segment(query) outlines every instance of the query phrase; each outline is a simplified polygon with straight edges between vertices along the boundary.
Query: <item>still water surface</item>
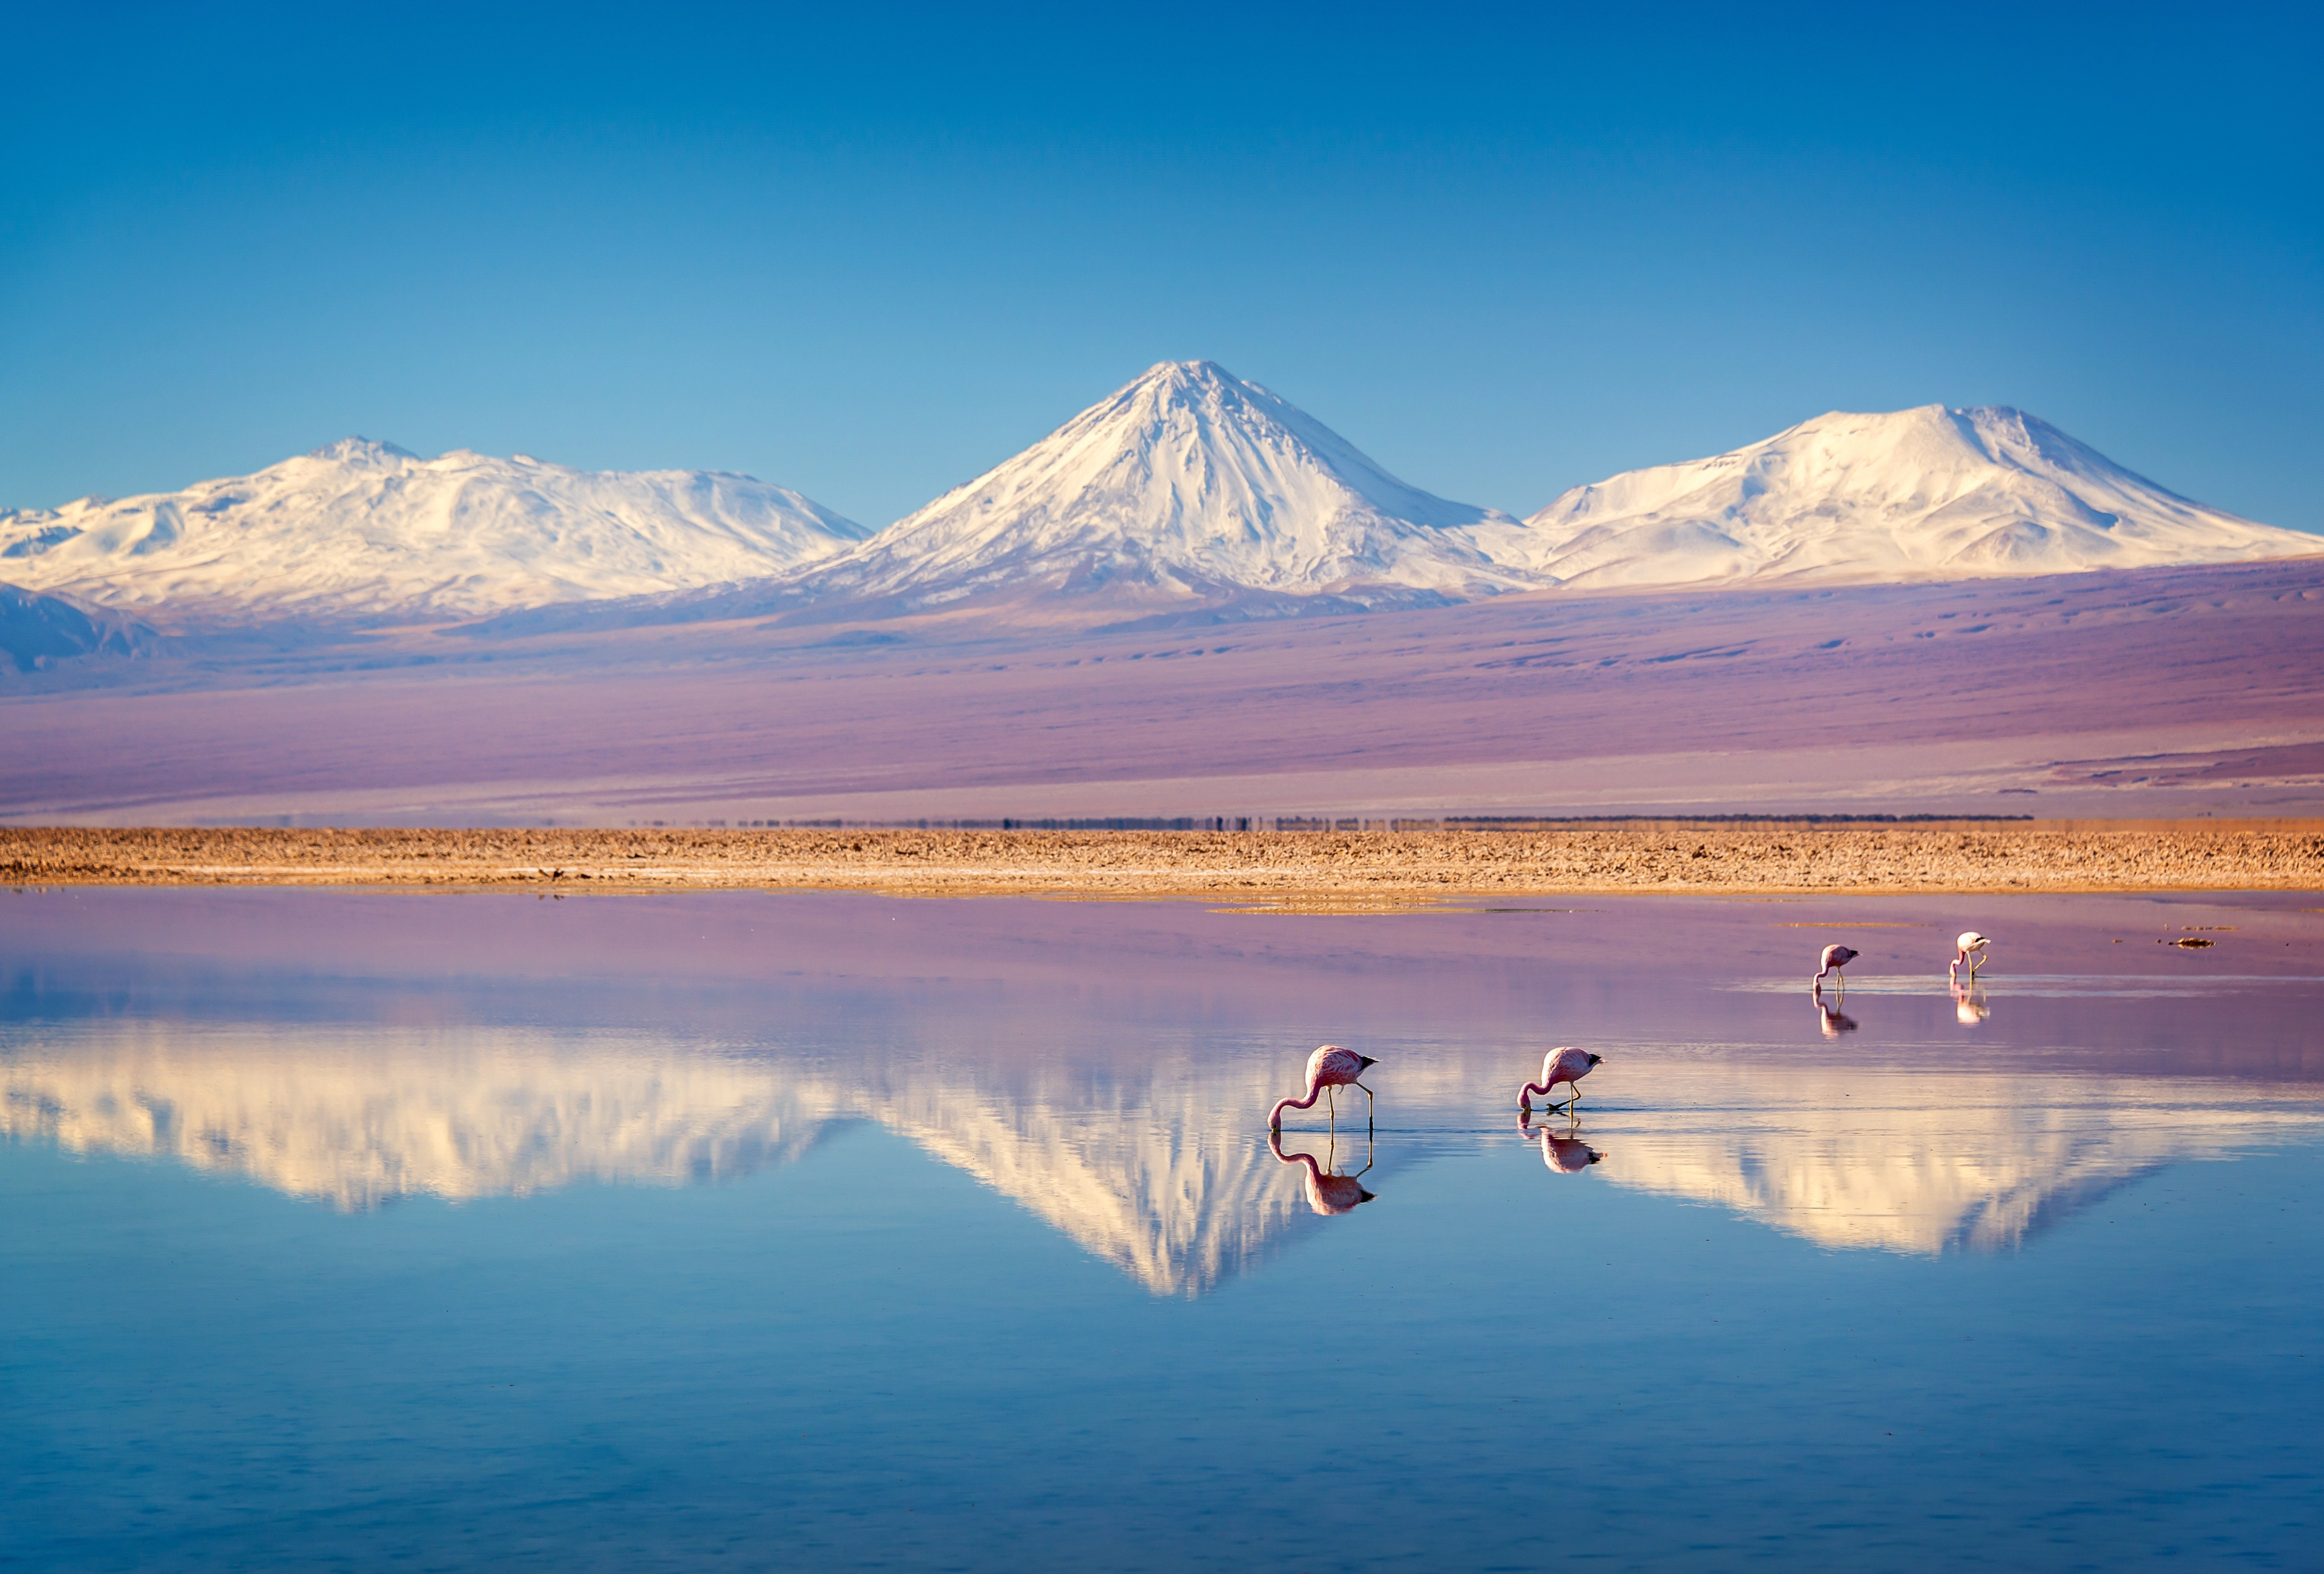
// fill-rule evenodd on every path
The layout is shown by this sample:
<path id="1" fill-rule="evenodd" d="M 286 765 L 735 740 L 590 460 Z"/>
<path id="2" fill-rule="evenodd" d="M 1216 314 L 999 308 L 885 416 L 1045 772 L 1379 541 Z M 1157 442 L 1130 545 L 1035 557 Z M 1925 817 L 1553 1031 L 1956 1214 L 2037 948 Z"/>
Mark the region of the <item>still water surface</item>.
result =
<path id="1" fill-rule="evenodd" d="M 2313 1567 L 2323 1539 L 2324 918 L 2316 897 L 1635 900 L 1405 914 L 1286 914 L 1148 904 L 745 894 L 573 899 L 292 892 L 0 892 L 0 1565 L 42 1569 L 1474 1568 Z M 1379 1057 L 1372 1129 L 1358 1091 L 1267 1138 L 1264 1113 L 1326 1040 Z M 1575 1116 L 1517 1120 L 1515 1088 L 1567 1042 L 1604 1054 Z M 1816 949 L 1838 938 L 1863 949 L 1844 998 L 1806 991 Z M 1996 939 L 1978 987 L 1949 988 L 1950 935 L 1973 924 Z"/>

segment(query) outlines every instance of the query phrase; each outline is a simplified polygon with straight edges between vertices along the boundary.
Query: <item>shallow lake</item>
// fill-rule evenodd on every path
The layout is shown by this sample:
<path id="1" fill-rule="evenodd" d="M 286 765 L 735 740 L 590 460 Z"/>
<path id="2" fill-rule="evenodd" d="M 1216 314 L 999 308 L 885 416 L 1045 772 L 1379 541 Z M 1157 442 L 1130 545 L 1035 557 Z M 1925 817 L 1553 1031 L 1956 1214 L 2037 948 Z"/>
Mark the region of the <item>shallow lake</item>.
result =
<path id="1" fill-rule="evenodd" d="M 0 891 L 0 1565 L 47 1569 L 930 1568 L 1609 1569 L 2313 1567 L 2324 1535 L 2324 898 L 1544 899 L 1409 912 L 761 893 L 574 898 L 290 891 Z M 1265 1128 L 1323 1042 L 1379 1058 L 1361 1091 Z M 1563 1043 L 1602 1054 L 1575 1112 L 1517 1117 L 1515 1089 Z M 1807 991 L 1815 951 L 1837 939 L 1861 949 L 1842 994 Z M 1995 939 L 1975 986 L 1948 985 L 1951 935 L 1974 926 Z"/>

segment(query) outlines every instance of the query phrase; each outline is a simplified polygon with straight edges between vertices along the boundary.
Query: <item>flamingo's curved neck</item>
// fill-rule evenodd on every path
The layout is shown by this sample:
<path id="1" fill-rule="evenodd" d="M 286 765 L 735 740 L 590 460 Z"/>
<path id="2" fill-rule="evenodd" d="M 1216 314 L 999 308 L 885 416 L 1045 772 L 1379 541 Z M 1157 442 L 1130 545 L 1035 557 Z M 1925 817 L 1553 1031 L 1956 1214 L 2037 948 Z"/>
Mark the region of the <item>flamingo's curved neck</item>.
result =
<path id="1" fill-rule="evenodd" d="M 1311 1109 L 1321 1095 L 1323 1088 L 1320 1083 L 1310 1087 L 1304 1100 L 1286 1097 L 1279 1101 L 1271 1111 L 1268 1124 L 1271 1130 L 1278 1127 L 1283 1112 L 1287 1109 Z"/>

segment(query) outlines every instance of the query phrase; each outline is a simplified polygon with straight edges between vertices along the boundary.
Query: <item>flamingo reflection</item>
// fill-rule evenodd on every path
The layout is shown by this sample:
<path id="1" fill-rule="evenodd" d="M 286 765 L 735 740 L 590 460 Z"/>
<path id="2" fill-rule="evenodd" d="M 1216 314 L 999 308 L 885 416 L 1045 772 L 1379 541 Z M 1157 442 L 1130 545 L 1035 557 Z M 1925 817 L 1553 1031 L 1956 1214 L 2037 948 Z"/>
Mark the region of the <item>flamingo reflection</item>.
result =
<path id="1" fill-rule="evenodd" d="M 1561 1135 L 1551 1130 L 1545 1121 L 1537 1133 L 1531 1123 L 1531 1111 L 1521 1112 L 1518 1128 L 1520 1134 L 1529 1140 L 1538 1134 L 1543 1159 L 1546 1168 L 1560 1173 L 1578 1173 L 1602 1161 L 1604 1153 L 1589 1145 L 1578 1136 L 1578 1126 L 1569 1126 L 1567 1134 Z"/>
<path id="2" fill-rule="evenodd" d="M 1578 1081 L 1603 1061 L 1601 1056 L 1572 1047 L 1561 1047 L 1551 1051 L 1545 1055 L 1541 1080 L 1537 1083 L 1529 1082 L 1522 1086 L 1519 1092 L 1520 1111 L 1530 1111 L 1530 1096 L 1538 1093 L 1547 1099 L 1555 1085 L 1562 1081 L 1569 1087 L 1569 1097 L 1564 1102 L 1569 1108 L 1578 1098 Z M 1559 1107 L 1554 1101 L 1547 1107 Z"/>
<path id="3" fill-rule="evenodd" d="M 1963 1025 L 1975 1026 L 1985 1021 L 1990 1014 L 1991 1010 L 1983 989 L 1973 985 L 1965 985 L 1956 978 L 1951 987 L 1951 995 L 1956 1005 L 1958 1021 Z"/>
<path id="4" fill-rule="evenodd" d="M 1372 1092 L 1357 1079 L 1378 1060 L 1336 1045 L 1323 1045 L 1313 1051 L 1306 1067 L 1306 1090 L 1304 1097 L 1286 1097 L 1277 1102 L 1269 1114 L 1268 1130 L 1279 1132 L 1283 1112 L 1287 1108 L 1310 1109 L 1320 1097 L 1332 1093 L 1331 1128 L 1336 1130 L 1335 1088 L 1353 1085 L 1367 1092 L 1368 1126 L 1371 1113 Z"/>
<path id="5" fill-rule="evenodd" d="M 1831 1005 L 1827 1005 L 1819 995 L 1815 1002 L 1819 1014 L 1821 1030 L 1827 1038 L 1838 1038 L 1842 1032 L 1856 1031 L 1859 1025 L 1856 1020 Z"/>
<path id="6" fill-rule="evenodd" d="M 1310 1210 L 1323 1217 L 1343 1214 L 1377 1196 L 1360 1186 L 1360 1177 L 1372 1168 L 1372 1156 L 1368 1140 L 1366 1164 L 1353 1175 L 1340 1174 L 1327 1162 L 1320 1162 L 1314 1155 L 1305 1153 L 1286 1153 L 1281 1145 L 1279 1130 L 1270 1129 L 1268 1146 L 1275 1158 L 1282 1163 L 1304 1167 L 1303 1185 Z M 1335 1155 L 1335 1138 L 1327 1144 L 1327 1161 Z"/>

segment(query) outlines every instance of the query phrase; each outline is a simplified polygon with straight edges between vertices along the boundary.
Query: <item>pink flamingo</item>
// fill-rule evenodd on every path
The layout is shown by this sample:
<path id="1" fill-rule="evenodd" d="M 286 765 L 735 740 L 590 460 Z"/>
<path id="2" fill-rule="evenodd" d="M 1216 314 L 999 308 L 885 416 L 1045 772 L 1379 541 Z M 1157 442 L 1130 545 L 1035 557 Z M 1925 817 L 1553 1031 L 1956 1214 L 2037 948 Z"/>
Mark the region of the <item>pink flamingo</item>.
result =
<path id="1" fill-rule="evenodd" d="M 1560 1047 L 1545 1054 L 1541 1082 L 1524 1084 L 1519 1092 L 1520 1111 L 1530 1111 L 1530 1096 L 1538 1092 L 1547 1099 L 1554 1086 L 1562 1081 L 1569 1086 L 1569 1104 L 1578 1097 L 1578 1081 L 1602 1061 L 1602 1057 L 1571 1047 Z"/>
<path id="2" fill-rule="evenodd" d="M 1957 955 L 1949 969 L 1949 976 L 1957 977 L 1959 968 L 1965 962 L 1969 965 L 1973 981 L 1984 958 L 1984 954 L 1991 941 L 1978 931 L 1969 931 L 1961 932 L 1957 938 Z"/>
<path id="3" fill-rule="evenodd" d="M 1326 1045 L 1314 1050 L 1306 1066 L 1306 1092 L 1303 1098 L 1282 1098 L 1269 1113 L 1268 1130 L 1279 1132 L 1282 1114 L 1286 1108 L 1309 1109 L 1325 1091 L 1344 1085 L 1357 1086 L 1368 1093 L 1368 1122 L 1370 1116 L 1372 1091 L 1358 1079 L 1366 1069 L 1378 1063 L 1375 1058 L 1361 1056 L 1341 1046 Z M 1336 1125 L 1335 1094 L 1331 1107 L 1333 1126 Z"/>
<path id="4" fill-rule="evenodd" d="M 1820 992 L 1821 981 L 1827 973 L 1839 973 L 1840 986 L 1844 989 L 1844 968 L 1861 954 L 1858 951 L 1842 944 L 1833 944 L 1822 949 L 1820 958 L 1820 969 L 1812 981 L 1813 987 Z"/>
<path id="5" fill-rule="evenodd" d="M 1376 1199 L 1377 1196 L 1360 1186 L 1360 1177 L 1371 1167 L 1370 1159 L 1356 1176 L 1341 1175 L 1323 1166 L 1314 1155 L 1303 1153 L 1286 1154 L 1280 1144 L 1280 1130 L 1270 1129 L 1269 1147 L 1275 1157 L 1282 1163 L 1305 1166 L 1304 1186 L 1308 1205 L 1315 1214 L 1326 1216 L 1343 1214 L 1362 1203 Z"/>

